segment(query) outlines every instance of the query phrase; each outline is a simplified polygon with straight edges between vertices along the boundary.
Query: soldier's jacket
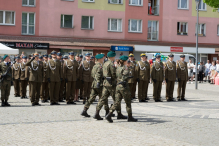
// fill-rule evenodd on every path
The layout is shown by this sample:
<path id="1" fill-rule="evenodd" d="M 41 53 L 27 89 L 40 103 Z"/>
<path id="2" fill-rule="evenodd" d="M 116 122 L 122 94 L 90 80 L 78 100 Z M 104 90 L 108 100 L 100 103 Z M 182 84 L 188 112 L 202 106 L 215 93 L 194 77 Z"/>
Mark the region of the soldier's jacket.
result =
<path id="1" fill-rule="evenodd" d="M 116 84 L 116 68 L 113 62 L 109 60 L 105 62 L 103 66 L 103 77 L 105 78 L 103 82 L 103 86 L 110 87 L 111 87 Z M 106 77 L 110 77 L 111 79 L 111 84 L 107 79 L 106 81 Z"/>
<path id="2" fill-rule="evenodd" d="M 129 71 L 130 76 L 133 76 L 133 78 L 128 79 L 128 83 L 134 83 L 136 79 L 137 74 L 136 70 L 137 72 L 136 68 L 137 70 L 136 66 L 136 62 L 134 61 L 132 62 L 131 63 L 131 64 L 129 68 L 130 72 Z"/>
<path id="3" fill-rule="evenodd" d="M 80 78 L 85 82 L 93 82 L 93 79 L 91 75 L 91 70 L 92 72 L 93 66 L 96 64 L 92 61 L 90 61 L 90 63 L 85 60 L 86 61 L 82 61 L 80 65 L 81 72 L 80 76 L 82 76 Z"/>
<path id="4" fill-rule="evenodd" d="M 78 71 L 79 66 L 77 61 L 75 60 L 71 60 L 70 59 L 66 60 L 63 64 L 63 74 L 64 72 L 63 76 L 65 80 L 66 79 L 69 81 L 77 81 L 77 80 L 79 77 L 79 69 Z"/>
<path id="5" fill-rule="evenodd" d="M 28 61 L 25 65 L 25 66 L 29 66 L 29 77 L 29 81 L 38 82 L 42 82 L 43 78 L 43 62 L 35 60 L 32 60 L 32 59 Z M 28 71 L 26 72 L 25 73 L 25 77 L 27 76 L 28 78 Z"/>
<path id="6" fill-rule="evenodd" d="M 46 63 L 44 60 L 43 65 L 43 82 L 48 82 L 46 74 L 47 74 L 48 60 Z"/>
<path id="7" fill-rule="evenodd" d="M 26 66 L 25 74 L 25 78 L 29 78 L 30 76 L 30 71 L 31 73 L 30 68 L 29 66 Z"/>
<path id="8" fill-rule="evenodd" d="M 142 62 L 144 61 L 139 61 L 136 66 L 136 68 L 137 76 L 136 74 L 137 78 L 138 78 L 143 81 L 149 81 L 150 79 L 150 63 L 149 65 L 148 61 Z"/>
<path id="9" fill-rule="evenodd" d="M 4 61 L 0 63 L 0 75 L 5 74 L 8 68 L 12 68 L 10 66 L 10 64 L 6 65 L 4 62 Z M 11 81 L 12 79 L 12 69 L 10 69 L 8 72 L 7 77 L 3 80 Z"/>
<path id="10" fill-rule="evenodd" d="M 12 78 L 17 79 L 19 79 L 19 76 L 20 64 L 16 62 L 16 63 L 12 65 Z"/>
<path id="11" fill-rule="evenodd" d="M 46 74 L 47 78 L 50 78 L 50 81 L 53 82 L 60 82 L 61 80 L 62 78 L 63 80 L 63 71 L 61 67 L 61 63 L 60 61 L 56 59 L 55 61 L 52 59 L 51 59 L 48 61 L 47 72 Z"/>
<path id="12" fill-rule="evenodd" d="M 179 61 L 177 65 L 177 77 L 181 79 L 182 80 L 186 80 L 187 82 L 188 78 L 188 72 L 187 63 L 185 62 Z"/>
<path id="13" fill-rule="evenodd" d="M 27 63 L 22 62 L 21 64 L 20 62 L 19 72 L 19 76 L 20 80 L 25 80 L 25 74 L 27 68 L 28 70 L 28 67 L 24 65 Z"/>
<path id="14" fill-rule="evenodd" d="M 125 90 L 129 87 L 128 84 L 129 74 L 130 70 L 125 66 L 121 65 L 121 66 L 117 68 L 116 73 L 117 81 L 117 85 L 116 90 Z M 125 87 L 121 84 L 119 83 L 123 83 L 122 82 L 126 84 L 126 87 Z"/>
<path id="15" fill-rule="evenodd" d="M 99 63 L 95 63 L 97 64 L 93 67 L 92 72 L 91 74 L 94 80 L 93 79 L 92 86 L 90 87 L 94 88 L 97 88 L 97 83 L 100 83 L 100 86 L 103 86 L 103 71 L 102 64 L 98 62 Z"/>
<path id="16" fill-rule="evenodd" d="M 156 79 L 156 81 L 163 81 L 164 77 L 163 63 L 162 62 L 158 63 L 157 61 L 155 62 L 154 62 L 152 66 L 151 77 L 152 79 Z"/>
<path id="17" fill-rule="evenodd" d="M 165 79 L 168 79 L 168 81 L 175 81 L 176 79 L 176 62 L 172 61 L 167 60 L 169 61 L 166 62 L 165 71 Z"/>

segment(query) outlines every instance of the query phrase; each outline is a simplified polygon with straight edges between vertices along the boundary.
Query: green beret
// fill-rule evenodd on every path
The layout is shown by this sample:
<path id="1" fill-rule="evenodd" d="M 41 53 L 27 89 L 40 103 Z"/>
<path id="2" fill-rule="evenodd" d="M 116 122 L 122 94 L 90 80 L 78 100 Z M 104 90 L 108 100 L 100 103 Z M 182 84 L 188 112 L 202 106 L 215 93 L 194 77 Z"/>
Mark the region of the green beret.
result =
<path id="1" fill-rule="evenodd" d="M 9 55 L 4 55 L 3 60 L 4 61 L 8 56 Z"/>
<path id="2" fill-rule="evenodd" d="M 94 57 L 97 59 L 102 59 L 104 56 L 104 54 L 98 54 Z"/>
<path id="3" fill-rule="evenodd" d="M 115 57 L 116 55 L 116 53 L 112 51 L 111 51 L 107 53 L 107 56 L 110 57 Z"/>
<path id="4" fill-rule="evenodd" d="M 120 56 L 120 58 L 119 59 L 124 61 L 128 60 L 128 56 Z"/>

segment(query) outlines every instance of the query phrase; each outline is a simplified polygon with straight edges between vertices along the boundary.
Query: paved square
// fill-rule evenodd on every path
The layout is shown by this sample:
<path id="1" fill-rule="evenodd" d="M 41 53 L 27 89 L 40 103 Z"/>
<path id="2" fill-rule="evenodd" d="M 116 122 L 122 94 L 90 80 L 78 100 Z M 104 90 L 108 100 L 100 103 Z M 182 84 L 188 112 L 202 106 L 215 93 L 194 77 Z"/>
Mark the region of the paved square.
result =
<path id="1" fill-rule="evenodd" d="M 167 146 L 172 145 L 176 146 L 185 145 L 219 146 L 219 86 L 210 85 L 206 83 L 202 84 L 199 84 L 199 90 L 195 90 L 195 84 L 187 84 L 186 97 L 189 101 L 185 102 L 166 102 L 165 98 L 165 85 L 163 85 L 162 94 L 163 103 L 155 103 L 152 99 L 152 83 L 149 87 L 149 96 L 151 100 L 147 103 L 140 103 L 136 101 L 132 102 L 133 116 L 139 120 L 139 122 L 133 123 L 129 123 L 124 120 L 118 120 L 113 117 L 114 123 L 109 123 L 105 120 L 101 121 L 97 121 L 92 118 L 85 118 L 80 115 L 83 108 L 82 101 L 76 105 L 67 105 L 63 103 L 59 106 L 50 106 L 49 103 L 43 104 L 39 108 L 39 106 L 32 107 L 30 103 L 29 99 L 21 99 L 13 96 L 14 91 L 12 86 L 11 94 L 9 102 L 12 106 L 10 107 L 0 107 L 0 145 L 79 145 L 83 146 L 88 145 L 120 145 L 124 146 L 135 145 L 162 145 Z M 96 103 L 95 102 L 87 112 L 92 116 L 94 115 Z M 122 111 L 124 115 L 127 115 L 124 102 L 123 100 L 122 107 Z M 177 83 L 175 87 L 174 97 L 176 98 Z M 103 109 L 100 116 L 104 116 L 105 112 Z M 112 103 L 111 97 L 110 102 Z"/>

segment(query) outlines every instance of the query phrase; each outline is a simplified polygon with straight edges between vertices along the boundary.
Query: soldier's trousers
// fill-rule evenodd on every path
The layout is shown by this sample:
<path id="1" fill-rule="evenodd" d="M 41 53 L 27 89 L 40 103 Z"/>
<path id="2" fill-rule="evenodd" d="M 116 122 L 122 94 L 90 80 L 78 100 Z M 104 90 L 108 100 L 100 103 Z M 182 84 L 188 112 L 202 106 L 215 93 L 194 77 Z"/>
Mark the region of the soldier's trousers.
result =
<path id="1" fill-rule="evenodd" d="M 84 82 L 83 87 L 84 85 L 83 90 L 83 96 L 85 99 L 85 97 L 89 98 L 91 92 L 91 88 L 92 82 Z"/>
<path id="2" fill-rule="evenodd" d="M 63 81 L 65 80 L 61 81 L 60 88 L 59 96 L 59 100 L 63 100 L 64 98 L 64 93 L 65 85 L 65 81 Z"/>
<path id="3" fill-rule="evenodd" d="M 138 99 L 141 100 L 145 100 L 146 97 L 147 99 L 148 85 L 149 81 L 145 81 L 141 80 L 140 81 L 138 84 Z"/>
<path id="4" fill-rule="evenodd" d="M 28 82 L 27 80 L 21 80 L 20 83 L 20 91 L 21 97 L 26 97 L 27 95 L 26 94 L 27 90 L 27 86 Z"/>
<path id="5" fill-rule="evenodd" d="M 49 91 L 50 97 L 50 103 L 58 103 L 59 97 L 59 91 L 61 82 L 60 81 L 58 82 L 52 82 L 52 80 L 49 84 L 49 89 L 50 87 Z"/>
<path id="6" fill-rule="evenodd" d="M 48 82 L 42 82 L 41 86 L 40 95 L 41 100 L 48 100 L 49 94 L 49 89 Z"/>
<path id="7" fill-rule="evenodd" d="M 131 101 L 131 94 L 130 90 L 116 90 L 115 102 L 113 106 L 110 108 L 110 112 L 114 112 L 115 110 L 119 111 L 117 110 L 121 110 L 121 102 L 122 98 L 123 98 L 126 104 L 126 108 L 128 115 L 131 115 L 132 114 Z"/>
<path id="8" fill-rule="evenodd" d="M 30 96 L 31 94 L 31 103 L 38 103 L 39 102 L 40 92 L 41 82 L 38 82 L 30 81 L 31 91 Z"/>
<path id="9" fill-rule="evenodd" d="M 81 83 L 80 92 L 80 97 L 83 97 L 83 92 L 84 84 Z"/>
<path id="10" fill-rule="evenodd" d="M 11 81 L 4 80 L 1 84 L 1 100 L 6 100 L 6 102 L 9 98 L 11 87 Z"/>
<path id="11" fill-rule="evenodd" d="M 85 107 L 89 109 L 90 105 L 95 101 L 97 95 L 98 96 L 101 98 L 102 92 L 102 87 L 98 88 L 92 88 L 91 91 L 90 97 L 88 101 L 86 102 Z M 103 109 L 107 110 L 108 109 L 109 110 L 108 104 L 104 105 L 105 108 Z"/>
<path id="12" fill-rule="evenodd" d="M 115 93 L 115 87 L 105 87 L 104 85 L 102 92 L 102 96 L 98 103 L 96 108 L 97 110 L 101 110 L 102 106 L 104 105 L 108 105 L 108 98 L 111 94 L 112 98 L 115 97 L 115 95 L 113 97 L 112 94 Z M 117 113 L 121 113 L 121 103 L 116 110 L 117 110 Z M 115 98 L 114 99 L 114 104 L 115 102 Z M 108 110 L 110 109 L 106 109 L 104 110 Z"/>
<path id="13" fill-rule="evenodd" d="M 156 81 L 156 83 L 153 83 L 153 99 L 156 100 L 160 100 L 161 96 L 162 82 L 163 81 Z"/>
<path id="14" fill-rule="evenodd" d="M 66 102 L 73 102 L 75 95 L 75 93 L 76 81 L 68 81 L 66 84 Z"/>
<path id="15" fill-rule="evenodd" d="M 134 83 L 128 83 L 131 94 L 131 99 L 135 96 L 132 96 L 132 90 L 134 86 L 133 87 Z"/>
<path id="16" fill-rule="evenodd" d="M 31 100 L 31 89 L 30 80 L 29 83 L 29 97 Z"/>
<path id="17" fill-rule="evenodd" d="M 169 100 L 173 99 L 173 93 L 174 89 L 175 81 L 168 81 L 166 84 L 166 99 L 168 100 L 169 98 Z"/>
<path id="18" fill-rule="evenodd" d="M 184 99 L 185 97 L 185 93 L 186 85 L 187 81 L 185 80 L 180 80 L 182 81 L 178 82 L 177 97 L 177 99 Z"/>
<path id="19" fill-rule="evenodd" d="M 21 82 L 17 79 L 16 78 L 13 82 L 14 88 L 14 94 L 16 95 L 20 95 L 20 88 L 19 85 L 20 87 L 19 82 Z"/>
<path id="20" fill-rule="evenodd" d="M 131 97 L 135 97 L 136 89 L 137 81 L 135 81 L 133 85 L 133 88 L 131 90 Z"/>

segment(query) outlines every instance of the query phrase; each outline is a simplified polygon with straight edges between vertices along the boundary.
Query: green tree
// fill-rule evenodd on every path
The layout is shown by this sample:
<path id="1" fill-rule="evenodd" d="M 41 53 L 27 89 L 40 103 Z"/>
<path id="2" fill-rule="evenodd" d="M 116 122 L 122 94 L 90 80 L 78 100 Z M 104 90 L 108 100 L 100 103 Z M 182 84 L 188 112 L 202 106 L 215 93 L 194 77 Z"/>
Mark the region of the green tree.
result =
<path id="1" fill-rule="evenodd" d="M 219 7 L 219 0 L 203 0 L 204 2 L 205 3 L 210 6 L 216 9 L 213 10 L 216 11 Z"/>

